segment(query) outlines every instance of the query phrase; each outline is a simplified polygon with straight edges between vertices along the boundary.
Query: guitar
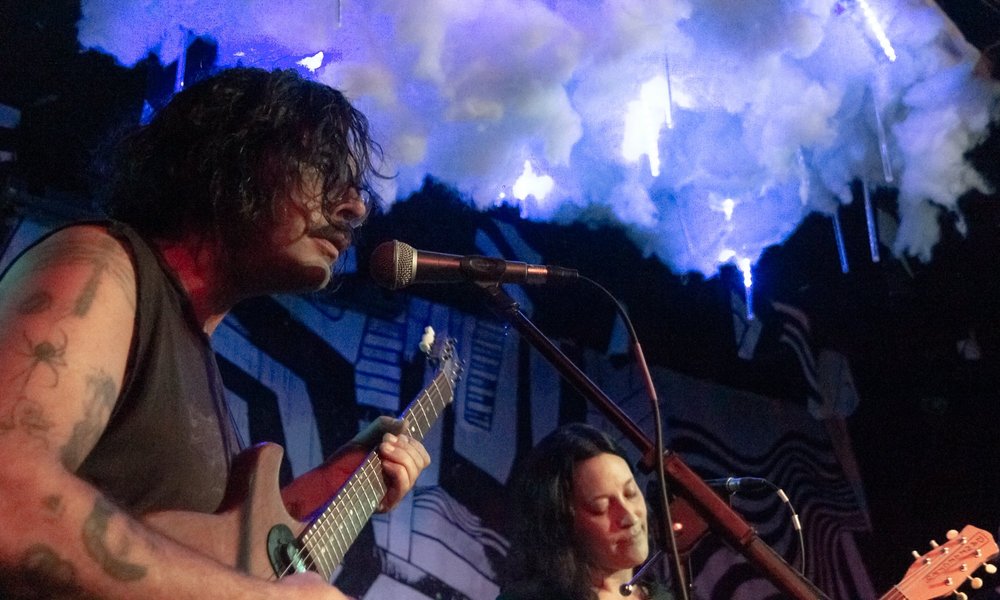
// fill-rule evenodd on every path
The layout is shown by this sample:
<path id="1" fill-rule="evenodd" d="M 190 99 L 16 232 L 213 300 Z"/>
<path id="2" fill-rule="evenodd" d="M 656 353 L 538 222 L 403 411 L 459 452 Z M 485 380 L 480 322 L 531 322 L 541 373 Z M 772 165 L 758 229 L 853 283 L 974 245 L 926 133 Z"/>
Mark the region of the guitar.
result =
<path id="1" fill-rule="evenodd" d="M 227 565 L 264 579 L 275 579 L 294 572 L 308 570 L 317 572 L 329 580 L 349 548 L 380 503 L 386 492 L 380 459 L 376 451 L 371 451 L 342 487 L 309 522 L 301 522 L 289 515 L 282 500 L 278 482 L 283 450 L 278 444 L 262 443 L 241 453 L 235 458 L 229 483 L 220 509 L 214 514 L 168 511 L 147 514 L 142 518 L 146 524 L 172 538 Z M 427 333 L 419 345 L 431 361 L 438 364 L 438 371 L 430 383 L 400 415 L 410 436 L 421 441 L 452 399 L 462 366 L 455 354 L 454 339 L 448 339 L 432 346 Z"/>
<path id="2" fill-rule="evenodd" d="M 982 586 L 982 579 L 972 577 L 973 572 L 999 553 L 1000 549 L 990 533 L 967 524 L 960 532 L 952 530 L 947 533 L 948 542 L 940 546 L 932 541 L 932 550 L 917 558 L 906 573 L 903 579 L 881 598 L 881 600 L 930 600 L 956 593 L 957 588 L 967 580 L 972 578 L 972 587 L 977 589 Z M 985 572 L 992 574 L 996 572 L 996 567 L 986 563 Z M 967 597 L 963 592 L 957 592 L 957 596 L 962 599 Z"/>

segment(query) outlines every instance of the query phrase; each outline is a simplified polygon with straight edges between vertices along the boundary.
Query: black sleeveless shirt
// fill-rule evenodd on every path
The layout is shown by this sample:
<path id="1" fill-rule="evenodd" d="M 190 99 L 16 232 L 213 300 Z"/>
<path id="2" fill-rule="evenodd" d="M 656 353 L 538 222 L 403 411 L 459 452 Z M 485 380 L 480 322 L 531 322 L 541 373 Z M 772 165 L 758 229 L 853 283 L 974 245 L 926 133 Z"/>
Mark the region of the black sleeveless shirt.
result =
<path id="1" fill-rule="evenodd" d="M 238 447 L 221 380 L 209 340 L 196 321 L 192 306 L 185 291 L 160 261 L 158 253 L 130 228 L 118 223 L 109 223 L 106 228 L 130 251 L 136 275 L 137 299 L 133 334 L 122 388 L 106 429 L 76 473 L 135 514 L 164 509 L 214 512 L 222 500 L 232 458 Z"/>

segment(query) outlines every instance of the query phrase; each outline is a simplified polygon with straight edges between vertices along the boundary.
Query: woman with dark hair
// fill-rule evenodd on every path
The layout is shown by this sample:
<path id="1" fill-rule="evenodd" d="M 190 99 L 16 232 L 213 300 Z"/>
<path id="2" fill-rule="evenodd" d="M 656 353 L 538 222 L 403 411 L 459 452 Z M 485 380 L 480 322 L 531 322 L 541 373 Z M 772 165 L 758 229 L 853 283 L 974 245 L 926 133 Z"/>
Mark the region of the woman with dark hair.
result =
<path id="1" fill-rule="evenodd" d="M 560 427 L 541 441 L 518 467 L 510 485 L 513 528 L 510 549 L 501 577 L 501 600 L 601 600 L 621 597 L 621 586 L 631 579 L 635 569 L 649 556 L 649 533 L 645 500 L 623 450 L 603 432 L 587 424 L 575 423 Z M 671 597 L 666 591 L 650 585 L 639 585 L 630 596 L 641 600 Z"/>

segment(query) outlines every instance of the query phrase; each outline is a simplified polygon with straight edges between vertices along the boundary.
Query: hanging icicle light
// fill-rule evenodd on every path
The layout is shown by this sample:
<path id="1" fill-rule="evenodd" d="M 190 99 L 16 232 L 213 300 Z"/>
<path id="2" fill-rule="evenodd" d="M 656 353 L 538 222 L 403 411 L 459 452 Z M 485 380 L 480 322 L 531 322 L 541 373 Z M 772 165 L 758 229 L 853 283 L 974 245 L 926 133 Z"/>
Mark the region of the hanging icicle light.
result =
<path id="1" fill-rule="evenodd" d="M 894 180 L 894 176 L 889 154 L 888 139 L 885 126 L 882 117 L 880 105 L 882 101 L 887 95 L 887 89 L 888 85 L 884 70 L 881 66 L 876 68 L 875 83 L 872 94 L 875 120 L 880 156 L 882 164 L 884 181 L 891 184 Z"/>
<path id="2" fill-rule="evenodd" d="M 737 266 L 743 276 L 743 283 L 745 291 L 746 316 L 749 321 L 755 318 L 753 298 L 753 286 L 752 265 L 749 258 L 740 258 L 737 262 Z"/>
<path id="3" fill-rule="evenodd" d="M 664 60 L 665 66 L 666 88 L 667 97 L 666 98 L 666 125 L 668 129 L 673 129 L 674 125 L 673 116 L 673 102 L 670 65 L 669 56 L 665 55 Z"/>
<path id="4" fill-rule="evenodd" d="M 835 209 L 833 213 L 832 220 L 839 259 L 842 273 L 845 274 L 849 273 L 849 265 L 839 215 L 839 211 Z"/>
<path id="5" fill-rule="evenodd" d="M 872 261 L 876 263 L 880 262 L 880 256 L 876 222 L 873 203 L 867 180 L 862 181 L 864 203 L 870 250 Z"/>
<path id="6" fill-rule="evenodd" d="M 884 29 L 879 22 L 878 18 L 874 11 L 866 0 L 857 0 L 865 21 L 878 43 L 886 57 L 893 63 L 896 59 L 896 53 Z"/>
<path id="7" fill-rule="evenodd" d="M 193 33 L 182 25 L 180 28 L 181 31 L 179 40 L 180 46 L 177 58 L 177 65 L 174 89 L 174 93 L 178 93 L 184 89 L 187 63 L 187 51 L 189 46 L 194 39 Z"/>
<path id="8" fill-rule="evenodd" d="M 639 99 L 628 103 L 625 116 L 623 141 L 622 142 L 622 157 L 631 162 L 638 162 L 644 154 L 648 159 L 650 172 L 654 178 L 660 175 L 659 135 L 664 125 L 671 124 L 669 83 L 667 78 L 658 76 L 648 81 L 641 86 Z"/>

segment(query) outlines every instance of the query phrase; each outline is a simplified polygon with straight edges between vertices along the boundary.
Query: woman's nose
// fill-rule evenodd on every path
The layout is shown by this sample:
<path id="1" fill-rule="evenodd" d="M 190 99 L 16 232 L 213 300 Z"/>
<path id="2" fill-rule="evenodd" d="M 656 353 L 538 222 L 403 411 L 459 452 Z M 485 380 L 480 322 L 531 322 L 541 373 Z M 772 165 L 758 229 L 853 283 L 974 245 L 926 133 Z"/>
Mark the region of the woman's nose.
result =
<path id="1" fill-rule="evenodd" d="M 638 515 L 633 510 L 624 505 L 619 523 L 622 528 L 630 528 L 638 522 Z"/>

